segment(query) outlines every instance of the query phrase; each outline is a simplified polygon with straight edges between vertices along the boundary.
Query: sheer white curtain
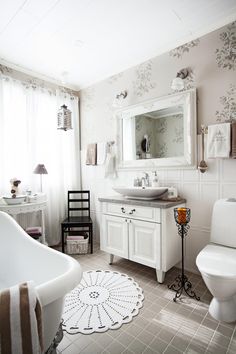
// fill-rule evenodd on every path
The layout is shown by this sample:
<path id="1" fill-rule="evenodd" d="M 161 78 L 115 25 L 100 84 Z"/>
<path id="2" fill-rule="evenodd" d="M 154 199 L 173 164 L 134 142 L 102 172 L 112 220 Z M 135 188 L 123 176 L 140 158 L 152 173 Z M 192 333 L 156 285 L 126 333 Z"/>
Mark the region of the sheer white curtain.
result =
<path id="1" fill-rule="evenodd" d="M 78 97 L 59 91 L 56 94 L 51 91 L 30 85 L 28 87 L 21 82 L 2 76 L 0 79 L 0 196 L 10 192 L 10 185 L 9 180 L 14 177 L 19 178 L 22 182 L 20 186 L 22 191 L 29 187 L 34 192 L 39 191 L 39 180 L 40 176 L 32 173 L 38 163 L 44 163 L 49 174 L 42 176 L 43 180 L 43 192 L 47 194 L 48 206 L 46 216 L 46 237 L 49 244 L 57 244 L 60 240 L 60 222 L 66 214 L 67 189 L 80 189 L 80 162 Z M 73 129 L 67 131 L 57 130 L 57 110 L 65 103 L 72 112 L 72 119 Z"/>

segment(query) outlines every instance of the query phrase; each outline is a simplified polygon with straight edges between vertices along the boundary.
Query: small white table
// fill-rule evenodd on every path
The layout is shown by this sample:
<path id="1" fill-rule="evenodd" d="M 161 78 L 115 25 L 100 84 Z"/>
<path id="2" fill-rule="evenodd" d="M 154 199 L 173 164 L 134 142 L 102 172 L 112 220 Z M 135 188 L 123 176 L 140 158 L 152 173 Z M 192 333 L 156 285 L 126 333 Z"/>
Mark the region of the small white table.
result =
<path id="1" fill-rule="evenodd" d="M 47 243 L 45 237 L 45 217 L 44 212 L 47 206 L 47 202 L 45 201 L 41 201 L 37 202 L 38 201 L 35 202 L 18 204 L 14 205 L 0 204 L 0 211 L 3 211 L 7 213 L 17 220 L 17 215 L 19 214 L 23 214 L 40 211 L 41 218 L 42 238 L 42 243 L 46 245 L 47 245 Z"/>

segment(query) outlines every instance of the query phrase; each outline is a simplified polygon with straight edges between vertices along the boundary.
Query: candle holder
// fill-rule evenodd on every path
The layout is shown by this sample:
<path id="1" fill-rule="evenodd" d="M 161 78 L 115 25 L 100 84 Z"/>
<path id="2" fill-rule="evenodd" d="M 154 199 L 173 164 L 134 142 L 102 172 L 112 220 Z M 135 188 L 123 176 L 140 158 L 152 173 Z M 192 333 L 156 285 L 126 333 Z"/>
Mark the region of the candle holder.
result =
<path id="1" fill-rule="evenodd" d="M 169 285 L 168 284 L 168 288 L 175 291 L 176 293 L 174 298 L 173 299 L 174 303 L 182 295 L 183 291 L 189 296 L 189 297 L 194 298 L 199 301 L 200 299 L 192 289 L 192 285 L 185 274 L 184 273 L 184 237 L 187 236 L 187 233 L 189 229 L 189 223 L 191 215 L 191 212 L 189 208 L 174 208 L 174 216 L 178 230 L 178 234 L 180 235 L 182 243 L 182 265 L 181 274 L 177 276 L 173 284 Z"/>

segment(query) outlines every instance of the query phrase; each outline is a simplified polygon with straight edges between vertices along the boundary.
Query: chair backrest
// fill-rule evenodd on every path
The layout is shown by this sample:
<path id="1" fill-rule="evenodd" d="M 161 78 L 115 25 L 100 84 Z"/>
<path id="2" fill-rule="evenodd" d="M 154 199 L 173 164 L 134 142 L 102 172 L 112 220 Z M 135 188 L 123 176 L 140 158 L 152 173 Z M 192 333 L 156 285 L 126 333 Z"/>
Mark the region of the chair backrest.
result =
<path id="1" fill-rule="evenodd" d="M 70 190 L 69 192 L 68 190 L 68 218 L 72 217 L 73 216 L 86 216 L 90 217 L 90 191 L 88 190 L 78 190 L 74 191 Z"/>

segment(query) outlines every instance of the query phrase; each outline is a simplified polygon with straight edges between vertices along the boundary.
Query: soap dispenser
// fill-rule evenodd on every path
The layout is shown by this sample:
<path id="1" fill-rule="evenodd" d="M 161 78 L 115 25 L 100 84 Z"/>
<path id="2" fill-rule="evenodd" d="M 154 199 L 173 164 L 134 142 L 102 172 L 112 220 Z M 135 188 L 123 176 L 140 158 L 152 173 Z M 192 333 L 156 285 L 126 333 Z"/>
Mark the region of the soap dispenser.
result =
<path id="1" fill-rule="evenodd" d="M 154 176 L 152 182 L 152 187 L 159 187 L 159 182 L 157 174 L 157 171 L 154 171 Z"/>

